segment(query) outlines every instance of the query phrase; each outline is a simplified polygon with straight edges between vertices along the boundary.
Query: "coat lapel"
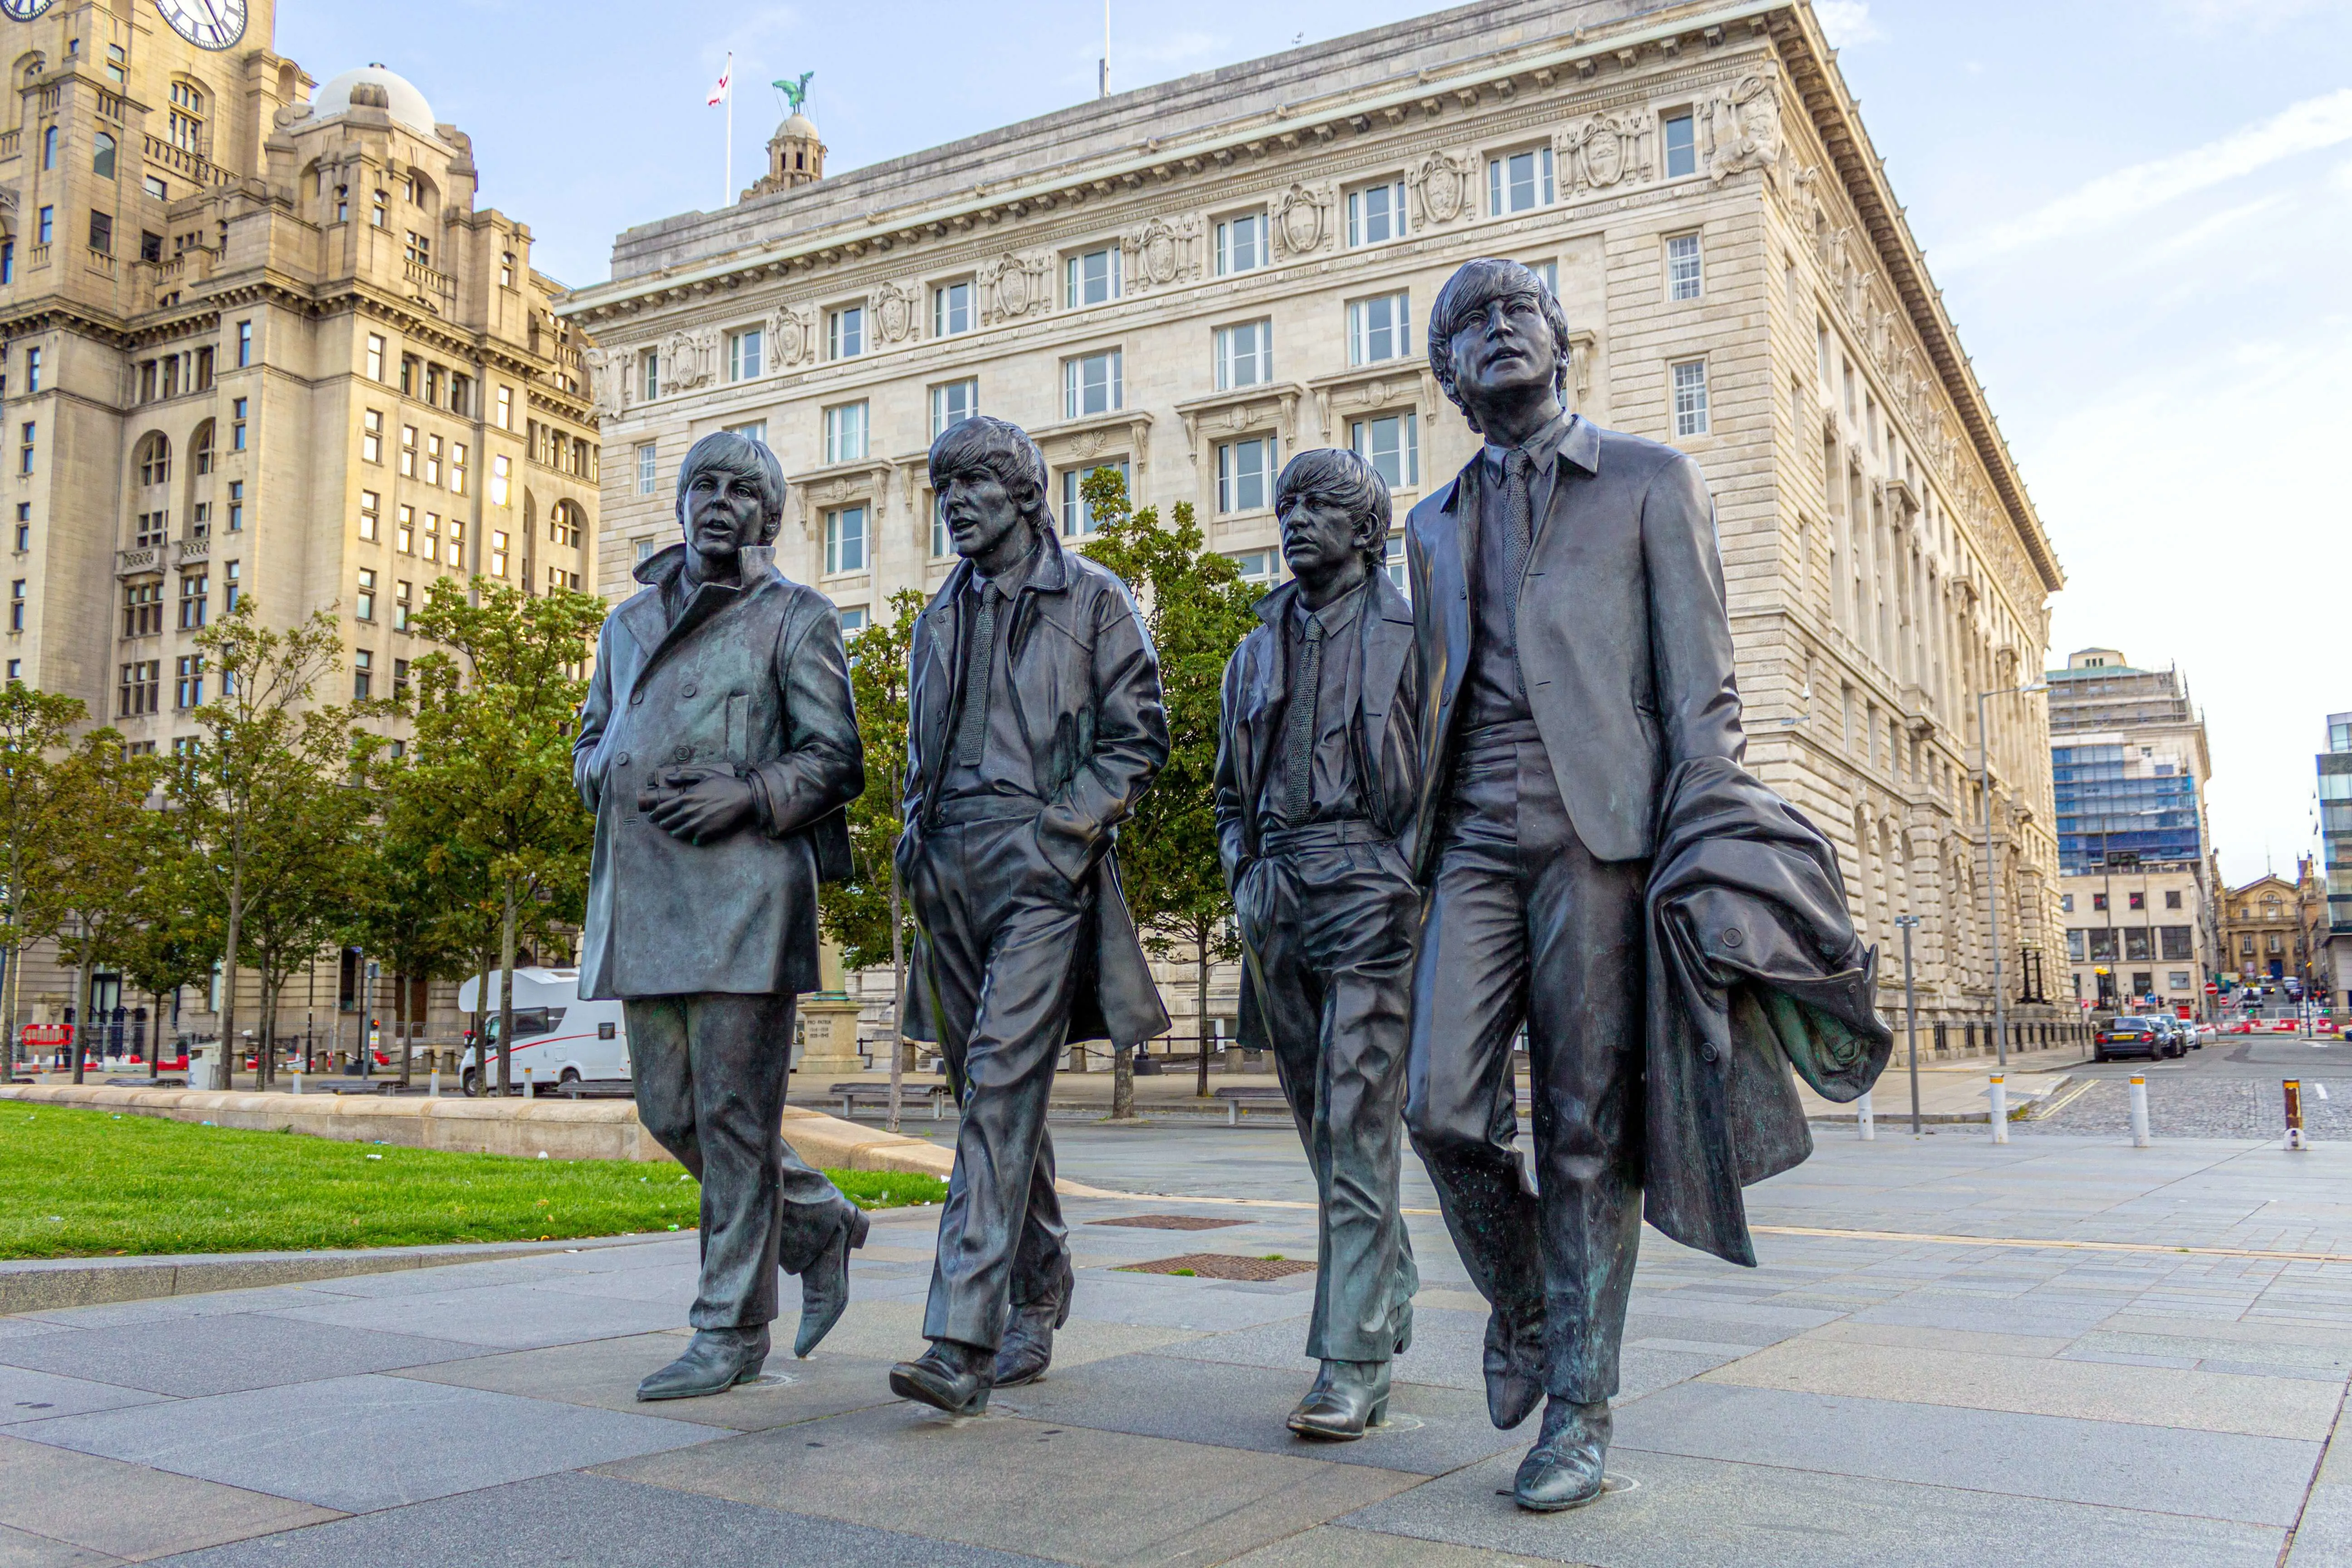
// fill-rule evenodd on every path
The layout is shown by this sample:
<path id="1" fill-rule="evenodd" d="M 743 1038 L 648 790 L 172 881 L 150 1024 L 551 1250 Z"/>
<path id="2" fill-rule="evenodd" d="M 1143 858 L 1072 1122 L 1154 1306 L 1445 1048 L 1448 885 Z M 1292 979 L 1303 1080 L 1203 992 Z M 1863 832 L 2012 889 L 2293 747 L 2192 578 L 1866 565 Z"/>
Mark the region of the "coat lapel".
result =
<path id="1" fill-rule="evenodd" d="M 971 576 L 969 563 L 960 561 L 923 614 L 918 635 L 912 691 L 917 703 L 913 717 L 919 750 L 917 760 L 924 771 L 925 812 L 934 804 L 945 773 L 944 751 L 955 695 L 955 672 L 960 667 L 959 646 L 962 632 L 960 611 L 962 592 Z"/>
<path id="2" fill-rule="evenodd" d="M 639 569 L 637 576 L 654 591 L 633 597 L 624 608 L 625 625 L 647 653 L 630 683 L 633 695 L 668 655 L 715 617 L 744 603 L 776 580 L 772 547 L 749 545 L 740 552 L 740 584 L 699 584 L 675 623 L 667 623 L 661 585 L 684 566 L 684 547 L 681 543 L 661 552 Z M 646 634 L 657 628 L 649 639 Z"/>
<path id="3" fill-rule="evenodd" d="M 1384 755 L 1385 732 L 1406 659 L 1413 651 L 1413 626 L 1411 607 L 1383 572 L 1376 574 L 1371 598 L 1363 610 L 1360 629 L 1362 647 L 1360 697 L 1365 757 L 1377 770 Z"/>
<path id="4" fill-rule="evenodd" d="M 1429 551 L 1433 613 L 1440 618 L 1447 657 L 1438 702 L 1436 733 L 1446 733 L 1471 652 L 1471 624 L 1466 566 L 1477 549 L 1479 506 L 1477 480 L 1478 458 L 1474 457 L 1439 502 L 1436 520 L 1452 524 L 1433 528 L 1424 542 Z"/>

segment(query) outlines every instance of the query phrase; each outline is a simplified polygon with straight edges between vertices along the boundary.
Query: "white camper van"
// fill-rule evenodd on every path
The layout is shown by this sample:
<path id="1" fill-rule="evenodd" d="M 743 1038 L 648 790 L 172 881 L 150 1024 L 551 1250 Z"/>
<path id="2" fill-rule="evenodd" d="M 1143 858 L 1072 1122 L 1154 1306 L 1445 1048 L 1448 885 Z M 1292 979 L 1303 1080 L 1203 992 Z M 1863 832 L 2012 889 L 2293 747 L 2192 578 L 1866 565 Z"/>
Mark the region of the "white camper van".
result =
<path id="1" fill-rule="evenodd" d="M 578 970 L 528 967 L 515 970 L 513 1079 L 519 1089 L 527 1079 L 541 1092 L 626 1091 L 632 1080 L 622 1002 L 616 999 L 585 1001 L 578 996 Z M 499 998 L 499 975 L 496 971 L 463 982 L 457 997 L 460 1010 L 471 1016 L 484 995 L 491 1074 L 495 1075 Z M 479 1043 L 467 1049 L 461 1074 L 468 1095 L 477 1090 Z"/>

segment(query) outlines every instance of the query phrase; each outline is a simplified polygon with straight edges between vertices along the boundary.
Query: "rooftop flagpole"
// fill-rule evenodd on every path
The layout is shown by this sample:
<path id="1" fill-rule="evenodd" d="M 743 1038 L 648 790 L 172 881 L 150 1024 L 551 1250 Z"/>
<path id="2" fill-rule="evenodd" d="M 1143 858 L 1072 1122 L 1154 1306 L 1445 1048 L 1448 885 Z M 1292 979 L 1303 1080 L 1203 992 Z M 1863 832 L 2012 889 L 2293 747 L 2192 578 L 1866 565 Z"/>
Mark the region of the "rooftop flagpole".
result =
<path id="1" fill-rule="evenodd" d="M 722 195 L 721 207 L 731 205 L 734 199 L 731 168 L 732 139 L 732 50 L 728 53 L 721 75 L 707 100 L 707 106 L 724 106 L 725 144 L 723 153 L 723 175 L 725 185 Z"/>

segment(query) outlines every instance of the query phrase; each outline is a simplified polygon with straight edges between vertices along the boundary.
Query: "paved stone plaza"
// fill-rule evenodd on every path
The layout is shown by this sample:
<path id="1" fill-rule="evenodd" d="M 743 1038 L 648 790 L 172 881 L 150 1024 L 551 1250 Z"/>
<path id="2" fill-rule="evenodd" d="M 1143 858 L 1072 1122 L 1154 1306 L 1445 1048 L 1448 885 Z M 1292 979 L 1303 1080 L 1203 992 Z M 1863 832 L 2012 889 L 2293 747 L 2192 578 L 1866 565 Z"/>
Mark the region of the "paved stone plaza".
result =
<path id="1" fill-rule="evenodd" d="M 1486 1421 L 1476 1356 L 1483 1314 L 1408 1160 L 1424 1289 L 1388 1429 L 1355 1445 L 1307 1446 L 1280 1425 L 1304 1384 L 1305 1276 L 1256 1284 L 1118 1271 L 1186 1252 L 1313 1258 L 1307 1173 L 1282 1129 L 1057 1129 L 1066 1177 L 1169 1197 L 1070 1202 L 1082 1286 L 1049 1379 L 998 1396 L 987 1418 L 959 1424 L 887 1396 L 887 1363 L 917 1349 L 935 1210 L 878 1215 L 848 1317 L 815 1357 L 715 1400 L 635 1406 L 634 1384 L 677 1352 L 695 1265 L 690 1240 L 666 1239 L 520 1259 L 0 1319 L 0 1564 L 572 1564 L 638 1568 L 1015 1563 L 1494 1565 L 1543 1562 L 1627 1568 L 2167 1564 L 2301 1568 L 2352 1561 L 2352 1455 L 2324 1462 L 2352 1368 L 2352 1267 L 2294 1255 L 2352 1253 L 2352 1147 L 2291 1154 L 2248 1142 L 2170 1142 L 2137 1152 L 2116 1140 L 2040 1132 L 1995 1148 L 1980 1128 L 1896 1135 L 1867 1144 L 1829 1130 L 1813 1162 L 1751 1192 L 1764 1268 L 1739 1271 L 1644 1233 L 1612 1468 L 1625 1488 L 1590 1510 L 1538 1519 L 1500 1495 L 1532 1430 L 1500 1435 Z M 1105 1223 L 1148 1214 L 1242 1222 L 1184 1231 Z"/>

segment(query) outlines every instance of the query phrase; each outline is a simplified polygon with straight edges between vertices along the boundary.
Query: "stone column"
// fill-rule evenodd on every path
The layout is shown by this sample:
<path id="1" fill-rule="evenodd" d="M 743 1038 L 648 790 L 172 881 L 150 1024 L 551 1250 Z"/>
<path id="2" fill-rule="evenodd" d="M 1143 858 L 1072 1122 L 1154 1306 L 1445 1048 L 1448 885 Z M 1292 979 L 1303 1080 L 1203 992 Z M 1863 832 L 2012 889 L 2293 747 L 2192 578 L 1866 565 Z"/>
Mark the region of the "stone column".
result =
<path id="1" fill-rule="evenodd" d="M 857 1027 L 862 1007 L 845 994 L 843 959 L 839 946 L 829 939 L 820 943 L 820 990 L 803 997 L 799 1008 L 804 1045 L 796 1070 L 809 1079 L 851 1076 L 866 1070 L 857 1049 Z"/>

